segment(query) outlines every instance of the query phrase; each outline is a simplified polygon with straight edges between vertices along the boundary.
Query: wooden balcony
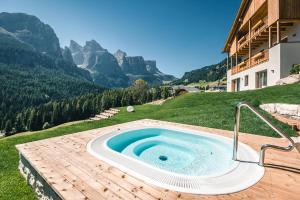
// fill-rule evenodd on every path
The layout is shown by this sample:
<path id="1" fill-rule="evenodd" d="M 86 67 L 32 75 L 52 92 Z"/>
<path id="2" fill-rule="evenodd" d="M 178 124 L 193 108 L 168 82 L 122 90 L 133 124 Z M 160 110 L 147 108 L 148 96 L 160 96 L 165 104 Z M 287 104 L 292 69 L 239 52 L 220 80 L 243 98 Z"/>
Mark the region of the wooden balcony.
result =
<path id="1" fill-rule="evenodd" d="M 244 48 L 248 48 L 250 40 L 253 40 L 260 39 L 260 38 L 262 35 L 262 33 L 267 32 L 268 25 L 267 22 L 268 18 L 266 17 L 257 22 L 251 29 L 251 31 L 239 39 L 237 45 L 237 49 L 238 51 L 242 51 Z"/>
<path id="2" fill-rule="evenodd" d="M 251 58 L 244 61 L 233 67 L 232 66 L 231 73 L 233 75 L 248 69 L 260 64 L 269 60 L 269 50 L 265 50 L 261 52 L 251 57 Z"/>

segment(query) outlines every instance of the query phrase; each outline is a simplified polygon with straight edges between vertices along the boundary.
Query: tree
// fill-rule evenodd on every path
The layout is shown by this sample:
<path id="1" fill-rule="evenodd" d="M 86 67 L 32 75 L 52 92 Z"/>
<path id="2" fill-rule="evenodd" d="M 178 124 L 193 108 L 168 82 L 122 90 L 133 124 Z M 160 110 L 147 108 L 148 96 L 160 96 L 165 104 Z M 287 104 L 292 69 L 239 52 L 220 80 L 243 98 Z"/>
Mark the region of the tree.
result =
<path id="1" fill-rule="evenodd" d="M 5 135 L 10 135 L 10 134 L 12 130 L 12 124 L 11 120 L 7 120 L 5 124 L 5 130 L 4 128 L 5 132 Z"/>
<path id="2" fill-rule="evenodd" d="M 161 97 L 164 99 L 167 99 L 170 95 L 171 97 L 170 91 L 168 87 L 162 87 L 161 93 Z"/>
<path id="3" fill-rule="evenodd" d="M 16 118 L 15 125 L 16 132 L 21 132 L 25 130 L 25 126 L 24 124 L 23 117 L 22 113 L 18 113 Z"/>
<path id="4" fill-rule="evenodd" d="M 60 110 L 61 112 L 60 108 L 59 103 L 54 102 L 52 114 L 51 121 L 51 123 L 55 125 L 59 123 L 60 119 Z"/>
<path id="5" fill-rule="evenodd" d="M 111 103 L 110 101 L 109 94 L 108 92 L 104 92 L 102 97 L 101 100 L 101 111 L 103 111 L 111 107 Z"/>
<path id="6" fill-rule="evenodd" d="M 153 93 L 152 98 L 153 96 L 153 100 L 156 100 L 161 98 L 161 91 L 160 87 L 156 86 L 158 87 L 153 88 L 152 93 Z"/>
<path id="7" fill-rule="evenodd" d="M 83 114 L 85 117 L 89 117 L 91 115 L 92 111 L 92 106 L 90 105 L 92 105 L 89 99 L 87 99 L 84 103 L 82 109 Z"/>
<path id="8" fill-rule="evenodd" d="M 135 81 L 134 82 L 133 86 L 138 89 L 143 89 L 147 87 L 147 82 L 142 79 L 138 79 Z"/>
<path id="9" fill-rule="evenodd" d="M 36 130 L 37 130 L 37 125 L 36 114 L 36 110 L 37 109 L 33 108 L 30 113 L 30 115 L 28 121 L 28 129 L 33 131 Z"/>

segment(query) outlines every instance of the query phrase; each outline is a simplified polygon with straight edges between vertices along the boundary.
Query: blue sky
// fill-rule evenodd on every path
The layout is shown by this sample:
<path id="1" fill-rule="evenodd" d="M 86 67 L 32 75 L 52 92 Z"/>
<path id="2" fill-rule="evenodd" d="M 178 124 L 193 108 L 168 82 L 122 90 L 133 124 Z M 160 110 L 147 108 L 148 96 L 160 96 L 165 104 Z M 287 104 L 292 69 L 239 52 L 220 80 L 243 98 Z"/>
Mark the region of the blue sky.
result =
<path id="1" fill-rule="evenodd" d="M 59 39 L 62 46 L 69 45 L 70 38 L 83 45 L 86 40 L 95 39 L 105 48 L 113 53 L 118 49 L 125 51 L 129 56 L 142 55 L 146 59 L 152 59 L 156 60 L 159 68 L 164 72 L 180 77 L 187 71 L 195 69 L 221 61 L 226 55 L 221 53 L 222 48 L 227 35 L 240 3 L 240 0 L 68 0 L 0 0 L 0 12 L 22 12 L 35 15 L 43 21 L 53 27 Z"/>

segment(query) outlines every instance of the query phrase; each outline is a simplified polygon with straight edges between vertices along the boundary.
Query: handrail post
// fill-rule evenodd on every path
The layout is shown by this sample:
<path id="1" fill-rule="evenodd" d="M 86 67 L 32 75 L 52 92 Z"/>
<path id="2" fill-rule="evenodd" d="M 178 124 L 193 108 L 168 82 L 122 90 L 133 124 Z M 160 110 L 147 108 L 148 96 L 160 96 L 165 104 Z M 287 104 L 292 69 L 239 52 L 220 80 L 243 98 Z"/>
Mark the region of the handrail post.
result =
<path id="1" fill-rule="evenodd" d="M 237 160 L 238 143 L 238 135 L 239 131 L 240 119 L 240 107 L 239 105 L 241 104 L 238 104 L 235 109 L 235 118 L 234 135 L 233 152 L 233 160 L 237 161 L 235 160 Z"/>

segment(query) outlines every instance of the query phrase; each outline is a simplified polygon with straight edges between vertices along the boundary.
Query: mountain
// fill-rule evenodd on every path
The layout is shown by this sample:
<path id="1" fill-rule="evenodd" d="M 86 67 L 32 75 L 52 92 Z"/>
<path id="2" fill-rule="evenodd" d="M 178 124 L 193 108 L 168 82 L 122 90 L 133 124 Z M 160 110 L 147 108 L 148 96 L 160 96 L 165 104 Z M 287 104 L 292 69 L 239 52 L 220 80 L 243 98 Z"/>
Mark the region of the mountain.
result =
<path id="1" fill-rule="evenodd" d="M 39 105 L 50 101 L 68 98 L 89 93 L 97 93 L 103 91 L 104 88 L 93 83 L 90 73 L 86 70 L 77 67 L 73 62 L 71 51 L 67 48 L 61 49 L 56 34 L 50 26 L 43 23 L 37 18 L 33 16 L 21 13 L 0 13 L 0 94 L 0 130 L 2 130 L 6 122 L 9 120 L 13 123 L 15 119 L 15 114 L 26 108 Z"/>
<path id="2" fill-rule="evenodd" d="M 63 59 L 71 64 L 75 65 L 74 64 L 76 63 L 74 63 L 71 51 L 68 47 L 63 48 L 65 49 L 61 49 Z"/>
<path id="3" fill-rule="evenodd" d="M 122 71 L 127 71 L 128 67 L 129 69 L 129 64 L 126 58 L 127 54 L 124 52 L 120 50 L 117 50 L 114 54 L 114 56 L 117 60 L 119 66 L 121 67 Z"/>
<path id="4" fill-rule="evenodd" d="M 124 73 L 128 74 L 139 75 L 143 75 L 148 73 L 145 62 L 144 58 L 141 56 L 128 56 L 124 58 L 127 60 L 128 66 L 128 67 L 123 69 Z"/>
<path id="5" fill-rule="evenodd" d="M 75 41 L 71 40 L 70 42 L 70 46 L 69 48 L 72 54 L 73 60 L 76 65 L 80 65 L 83 64 L 84 60 L 83 48 L 77 43 Z"/>
<path id="6" fill-rule="evenodd" d="M 219 63 L 203 67 L 199 69 L 193 70 L 189 72 L 185 72 L 185 73 L 182 78 L 175 81 L 171 84 L 181 84 L 185 83 L 186 84 L 202 81 L 211 82 L 215 81 L 220 80 L 226 77 L 227 67 L 227 63 L 226 58 Z"/>
<path id="7" fill-rule="evenodd" d="M 32 47 L 39 52 L 53 57 L 60 58 L 62 57 L 60 49 L 59 41 L 53 29 L 48 25 L 41 22 L 38 18 L 34 16 L 21 13 L 10 13 L 2 12 L 0 15 L 0 27 L 5 30 L 13 37 L 14 37 L 18 40 L 23 42 Z"/>
<path id="8" fill-rule="evenodd" d="M 90 40 L 92 41 L 87 41 L 83 47 L 73 41 L 70 42 L 70 49 L 72 53 L 73 58 L 78 67 L 85 69 L 89 71 L 95 83 L 108 87 L 127 87 L 129 84 L 129 80 L 127 76 L 123 72 L 118 63 L 117 59 L 110 53 L 105 49 L 100 46 L 95 40 Z"/>
<path id="9" fill-rule="evenodd" d="M 105 49 L 98 43 L 95 40 L 87 41 L 84 46 L 79 45 L 79 44 L 72 40 L 71 39 L 69 48 L 71 51 L 75 64 L 79 67 L 88 70 L 93 78 L 94 82 L 103 85 L 107 87 L 126 87 L 132 84 L 132 82 L 138 79 L 143 79 L 152 85 L 156 85 L 161 84 L 165 81 L 172 81 L 176 79 L 174 76 L 164 74 L 157 69 L 156 65 L 156 61 L 150 61 L 144 60 L 143 56 L 129 56 L 124 52 L 120 50 L 112 54 Z"/>

